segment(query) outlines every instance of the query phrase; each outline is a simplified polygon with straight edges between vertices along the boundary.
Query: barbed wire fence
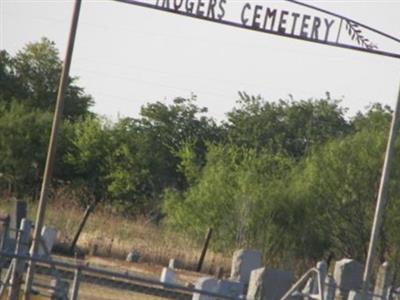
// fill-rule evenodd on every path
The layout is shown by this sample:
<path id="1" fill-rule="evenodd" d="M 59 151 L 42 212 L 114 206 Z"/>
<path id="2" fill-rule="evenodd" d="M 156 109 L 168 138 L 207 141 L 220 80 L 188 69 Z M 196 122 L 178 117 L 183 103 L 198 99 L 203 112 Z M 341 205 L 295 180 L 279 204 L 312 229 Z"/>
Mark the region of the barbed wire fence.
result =
<path id="1" fill-rule="evenodd" d="M 3 274 L 0 287 L 0 299 L 6 299 L 6 291 L 9 290 L 8 299 L 19 299 L 13 297 L 17 294 L 14 289 L 16 288 L 16 282 L 20 284 L 19 288 L 21 289 L 23 280 L 15 280 L 16 266 L 21 265 L 25 265 L 30 261 L 35 261 L 35 278 L 30 293 L 35 296 L 40 296 L 43 298 L 68 300 L 85 299 L 162 299 L 196 299 L 195 295 L 209 296 L 212 299 L 242 299 L 220 294 L 197 289 L 176 284 L 171 284 L 162 282 L 158 279 L 135 275 L 128 272 L 117 272 L 102 268 L 88 266 L 81 262 L 74 263 L 42 257 L 31 257 L 33 256 L 6 252 L 0 252 L 0 258 L 3 267 L 8 264 L 7 271 Z M 371 299 L 400 299 L 400 291 L 395 290 L 391 290 L 389 294 L 385 295 L 370 294 Z M 349 292 L 350 291 L 338 286 L 325 283 L 326 288 L 333 288 L 333 292 L 338 289 Z M 301 294 L 302 299 L 314 299 L 312 293 Z M 322 296 L 323 300 L 327 296 Z"/>
<path id="2" fill-rule="evenodd" d="M 30 261 L 35 262 L 35 279 L 30 293 L 33 295 L 39 295 L 53 299 L 69 299 L 73 300 L 80 299 L 123 299 L 128 297 L 134 299 L 192 299 L 195 294 L 208 296 L 219 299 L 239 299 L 224 295 L 175 284 L 166 283 L 159 280 L 131 274 L 127 272 L 121 273 L 101 268 L 87 266 L 83 264 L 62 261 L 39 257 L 33 257 L 29 255 L 14 254 L 5 252 L 0 252 L 0 257 L 3 262 L 9 260 L 9 266 L 6 272 L 2 277 L 0 291 L 0 300 L 4 297 L 7 289 L 9 289 L 9 298 L 11 293 L 15 293 L 16 277 L 12 275 L 16 269 L 16 266 L 21 264 L 25 265 Z M 17 281 L 19 284 L 19 288 L 22 288 L 22 281 Z"/>
<path id="3" fill-rule="evenodd" d="M 8 227 L 8 231 L 16 231 L 16 244 L 11 246 L 5 243 L 6 237 L 3 237 L 0 250 L 0 299 L 6 299 L 7 295 L 10 300 L 19 299 L 24 285 L 24 278 L 28 263 L 34 262 L 35 277 L 32 286 L 28 292 L 29 294 L 43 298 L 67 300 L 86 299 L 172 299 L 194 299 L 200 295 L 212 297 L 214 299 L 239 299 L 233 297 L 178 284 L 162 282 L 159 278 L 154 278 L 141 276 L 127 272 L 119 272 L 105 268 L 93 267 L 76 260 L 74 262 L 52 258 L 43 239 L 38 240 L 45 254 L 33 256 L 29 254 L 31 224 L 29 220 L 23 218 L 19 231 Z"/>

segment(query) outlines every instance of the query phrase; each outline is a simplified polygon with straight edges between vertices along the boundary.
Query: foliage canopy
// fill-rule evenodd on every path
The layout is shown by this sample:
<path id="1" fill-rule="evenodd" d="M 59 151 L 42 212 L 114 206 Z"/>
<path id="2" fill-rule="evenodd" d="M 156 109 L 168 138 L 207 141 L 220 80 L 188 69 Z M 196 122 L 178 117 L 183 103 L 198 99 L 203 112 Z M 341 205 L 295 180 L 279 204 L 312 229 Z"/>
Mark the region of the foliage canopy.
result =
<path id="1" fill-rule="evenodd" d="M 298 259 L 315 260 L 333 254 L 337 257 L 348 256 L 361 260 L 365 258 L 390 119 L 390 108 L 375 103 L 367 111 L 350 118 L 339 101 L 332 99 L 328 93 L 323 99 L 265 101 L 262 97 L 240 93 L 236 107 L 227 113 L 227 120 L 220 125 L 207 115 L 207 108 L 198 107 L 195 95 L 188 98 L 178 97 L 170 104 L 155 102 L 144 105 L 137 118 L 125 118 L 112 122 L 89 111 L 94 101 L 77 82 L 77 77 L 70 77 L 67 91 L 64 122 L 61 129 L 53 186 L 66 186 L 72 190 L 84 191 L 85 196 L 80 198 L 81 204 L 86 205 L 94 199 L 123 214 L 153 216 L 159 221 L 164 214 L 166 224 L 197 239 L 201 238 L 208 227 L 214 227 L 215 236 L 212 245 L 216 250 L 229 251 L 236 247 L 251 247 L 262 249 L 270 263 L 288 266 Z M 0 188 L 5 195 L 37 199 L 43 169 L 62 62 L 54 43 L 44 38 L 36 43 L 30 43 L 13 56 L 4 50 L 0 51 Z M 398 212 L 400 208 L 399 163 L 397 154 L 391 182 L 384 233 L 379 250 L 382 259 L 395 259 L 400 250 L 400 240 L 396 229 L 400 224 Z"/>

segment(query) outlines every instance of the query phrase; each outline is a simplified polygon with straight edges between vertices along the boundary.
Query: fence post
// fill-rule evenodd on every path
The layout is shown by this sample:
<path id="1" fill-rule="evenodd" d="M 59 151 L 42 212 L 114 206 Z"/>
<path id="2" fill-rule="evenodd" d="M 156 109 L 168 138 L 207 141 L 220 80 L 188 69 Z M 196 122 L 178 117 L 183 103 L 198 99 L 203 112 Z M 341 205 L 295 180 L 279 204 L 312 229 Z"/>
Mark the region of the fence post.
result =
<path id="1" fill-rule="evenodd" d="M 75 270 L 74 275 L 73 284 L 72 286 L 70 300 L 77 300 L 78 298 L 80 283 L 81 272 L 81 268 L 79 267 Z"/>
<path id="2" fill-rule="evenodd" d="M 211 238 L 212 232 L 212 228 L 209 228 L 206 235 L 204 245 L 199 259 L 196 271 L 199 272 L 200 272 L 202 267 L 205 256 L 208 248 L 209 242 Z"/>
<path id="3" fill-rule="evenodd" d="M 96 201 L 92 202 L 86 209 L 80 223 L 77 231 L 69 248 L 69 252 L 72 253 L 73 253 L 74 250 L 81 233 L 90 215 L 94 210 L 96 206 L 98 203 L 97 199 Z"/>
<path id="4" fill-rule="evenodd" d="M 8 299 L 11 300 L 15 300 L 19 299 L 20 287 L 21 287 L 25 264 L 24 260 L 17 258 L 13 258 L 13 264 L 11 273 L 9 294 Z M 18 233 L 17 242 L 15 252 L 16 255 L 24 255 L 28 252 L 29 246 L 29 240 L 30 232 L 32 225 L 30 221 L 26 219 L 22 219 L 19 232 Z"/>

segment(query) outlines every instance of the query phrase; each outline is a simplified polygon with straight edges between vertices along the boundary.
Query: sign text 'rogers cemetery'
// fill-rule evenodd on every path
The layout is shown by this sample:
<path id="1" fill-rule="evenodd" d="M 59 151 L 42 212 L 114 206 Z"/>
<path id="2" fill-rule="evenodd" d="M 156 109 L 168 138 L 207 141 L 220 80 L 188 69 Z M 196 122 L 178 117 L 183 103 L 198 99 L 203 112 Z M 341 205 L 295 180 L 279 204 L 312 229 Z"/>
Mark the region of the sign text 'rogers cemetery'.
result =
<path id="1" fill-rule="evenodd" d="M 114 0 L 122 2 L 169 12 L 223 24 L 302 40 L 344 48 L 383 55 L 391 57 L 400 58 L 400 39 L 347 18 L 307 4 L 289 0 L 283 1 L 251 0 L 253 1 L 239 0 Z M 378 48 L 377 42 L 383 44 L 386 49 Z"/>
<path id="2" fill-rule="evenodd" d="M 295 11 L 281 10 L 270 5 L 265 5 L 257 4 L 253 2 L 243 2 L 239 11 L 240 13 L 235 20 L 228 20 L 235 23 L 239 23 L 244 27 L 248 27 L 265 31 L 279 33 L 283 35 L 296 36 L 307 39 L 312 39 L 325 42 L 330 41 L 336 41 L 338 33 L 336 27 L 336 32 L 333 32 L 335 20 L 331 18 L 314 16 Z M 228 5 L 238 6 L 238 2 L 229 1 L 229 5 L 227 0 L 155 0 L 155 5 L 163 9 L 172 10 L 204 18 L 221 21 L 225 19 L 227 11 L 229 11 Z M 232 11 L 237 11 L 237 9 L 232 9 Z"/>

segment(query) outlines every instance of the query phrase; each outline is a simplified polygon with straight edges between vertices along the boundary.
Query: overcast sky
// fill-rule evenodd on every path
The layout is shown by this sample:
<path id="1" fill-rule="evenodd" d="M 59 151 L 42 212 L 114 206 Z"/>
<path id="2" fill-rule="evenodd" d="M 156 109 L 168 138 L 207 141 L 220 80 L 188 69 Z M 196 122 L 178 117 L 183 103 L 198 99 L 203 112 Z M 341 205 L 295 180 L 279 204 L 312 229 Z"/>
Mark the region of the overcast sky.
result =
<path id="1" fill-rule="evenodd" d="M 148 102 L 161 101 L 168 103 L 176 96 L 188 97 L 193 93 L 197 95 L 199 105 L 208 107 L 211 115 L 220 121 L 235 104 L 238 91 L 245 91 L 250 94 L 261 95 L 267 100 L 287 98 L 290 93 L 296 99 L 321 98 L 328 90 L 334 98 L 343 98 L 343 105 L 350 108 L 350 115 L 373 102 L 381 102 L 393 106 L 397 97 L 400 81 L 400 60 L 279 37 L 267 34 L 225 26 L 200 20 L 107 0 L 97 1 L 83 0 L 78 32 L 70 75 L 80 76 L 79 84 L 96 99 L 94 111 L 115 119 L 119 116 L 137 116 L 141 105 Z M 0 48 L 14 54 L 28 42 L 37 41 L 44 36 L 56 42 L 62 56 L 66 45 L 74 1 L 0 0 Z M 327 0 L 307 2 L 343 15 L 384 31 L 400 38 L 400 0 L 387 1 L 383 0 L 368 1 Z M 275 0 L 256 1 L 284 9 L 288 4 Z M 246 1 L 226 0 L 241 7 Z M 290 10 L 302 11 L 292 4 Z"/>

